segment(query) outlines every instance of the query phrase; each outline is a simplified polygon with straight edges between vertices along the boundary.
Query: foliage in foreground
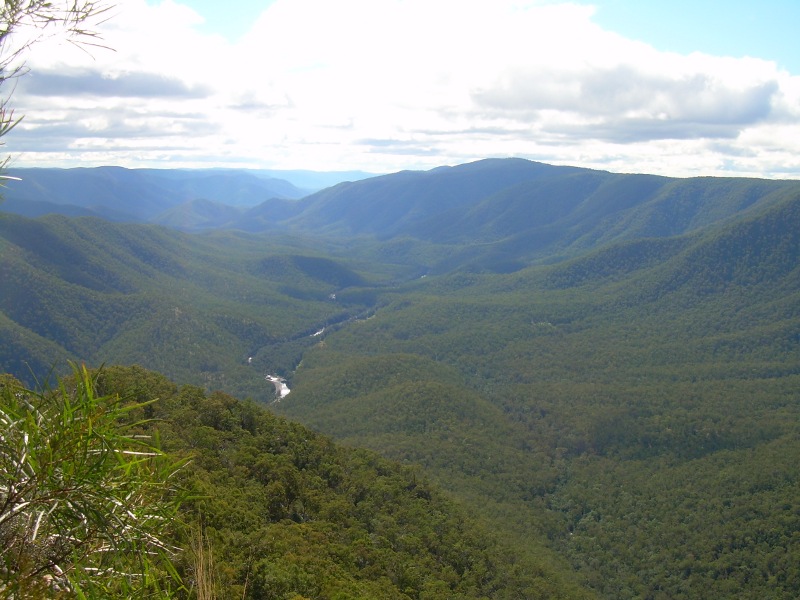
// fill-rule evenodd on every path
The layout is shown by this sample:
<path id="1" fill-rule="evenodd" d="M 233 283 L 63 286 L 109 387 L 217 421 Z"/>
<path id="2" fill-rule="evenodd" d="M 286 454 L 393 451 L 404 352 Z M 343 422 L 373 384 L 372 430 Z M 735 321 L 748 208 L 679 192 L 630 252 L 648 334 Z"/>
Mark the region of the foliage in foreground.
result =
<path id="1" fill-rule="evenodd" d="M 147 405 L 128 402 L 117 394 L 95 395 L 94 380 L 85 368 L 75 367 L 72 383 L 38 392 L 25 389 L 20 383 L 6 375 L 0 382 L 0 543 L 0 598 L 60 597 L 166 597 L 179 585 L 169 560 L 175 549 L 165 539 L 175 521 L 180 498 L 170 482 L 177 466 L 168 459 L 147 436 L 137 435 L 143 423 L 130 420 L 131 414 L 145 409 Z"/>

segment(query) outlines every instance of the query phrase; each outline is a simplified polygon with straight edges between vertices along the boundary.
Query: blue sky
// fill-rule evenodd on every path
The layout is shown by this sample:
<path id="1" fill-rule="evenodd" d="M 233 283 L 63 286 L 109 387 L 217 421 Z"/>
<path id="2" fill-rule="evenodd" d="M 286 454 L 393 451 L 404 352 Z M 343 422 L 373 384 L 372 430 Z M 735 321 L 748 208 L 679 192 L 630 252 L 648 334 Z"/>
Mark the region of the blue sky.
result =
<path id="1" fill-rule="evenodd" d="M 597 9 L 594 21 L 600 25 L 630 38 L 644 41 L 661 50 L 682 53 L 699 51 L 711 54 L 739 57 L 747 55 L 775 61 L 782 67 L 800 75 L 800 54 L 797 41 L 797 26 L 800 21 L 800 3 L 796 0 L 722 0 L 672 0 L 666 1 L 644 0 L 611 0 L 594 3 Z"/>
<path id="2" fill-rule="evenodd" d="M 701 52 L 738 57 L 747 55 L 776 61 L 781 67 L 800 75 L 800 44 L 796 41 L 800 22 L 800 0 L 672 0 L 668 1 L 648 0 L 605 0 L 594 2 L 577 2 L 593 6 L 597 9 L 593 20 L 601 26 L 630 38 L 646 42 L 661 50 L 682 53 Z M 222 35 L 231 41 L 236 41 L 248 31 L 253 22 L 272 2 L 268 0 L 237 0 L 233 11 L 231 5 L 214 0 L 185 0 L 185 4 L 191 7 L 206 20 L 200 29 Z"/>
<path id="3" fill-rule="evenodd" d="M 225 37 L 230 41 L 234 42 L 241 38 L 250 28 L 255 20 L 273 2 L 269 0 L 236 0 L 235 9 L 231 11 L 231 4 L 210 0 L 186 0 L 185 4 L 191 7 L 204 18 L 206 22 L 199 28 L 210 33 L 217 33 Z"/>
<path id="4" fill-rule="evenodd" d="M 90 54 L 49 39 L 28 56 L 30 74 L 19 81 L 11 105 L 26 118 L 6 141 L 17 165 L 59 166 L 98 165 L 186 167 L 219 166 L 385 172 L 460 163 L 487 157 L 518 156 L 550 163 L 673 175 L 732 175 L 800 178 L 800 54 L 793 29 L 800 20 L 800 2 L 602 0 L 597 2 L 540 0 L 292 0 L 117 0 L 114 17 L 99 28 L 111 51 L 93 50 Z"/>

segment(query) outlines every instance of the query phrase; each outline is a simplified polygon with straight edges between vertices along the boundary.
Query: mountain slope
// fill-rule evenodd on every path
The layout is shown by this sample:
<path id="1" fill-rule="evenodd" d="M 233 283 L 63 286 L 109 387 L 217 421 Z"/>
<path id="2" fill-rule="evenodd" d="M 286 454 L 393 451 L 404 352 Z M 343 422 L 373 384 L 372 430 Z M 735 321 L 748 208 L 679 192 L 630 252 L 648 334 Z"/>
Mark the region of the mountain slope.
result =
<path id="1" fill-rule="evenodd" d="M 150 219 L 153 223 L 186 231 L 196 231 L 220 228 L 235 222 L 241 217 L 242 209 L 217 202 L 204 199 L 195 199 L 184 202 L 161 213 Z"/>
<path id="2" fill-rule="evenodd" d="M 652 293 L 660 295 L 684 286 L 698 295 L 729 285 L 747 287 L 770 281 L 796 281 L 795 271 L 800 259 L 800 237 L 796 225 L 800 220 L 800 199 L 789 196 L 770 203 L 758 210 L 751 210 L 736 220 L 707 230 L 699 228 L 695 233 L 676 237 L 644 237 L 611 245 L 571 261 L 554 272 L 553 281 L 560 281 L 560 285 L 571 286 L 612 277 L 619 277 L 642 269 L 658 267 L 663 285 Z"/>
<path id="3" fill-rule="evenodd" d="M 9 587 L 23 591 L 13 597 L 38 598 L 154 596 L 136 586 L 144 579 L 134 579 L 120 591 L 111 584 L 90 589 L 87 581 L 55 591 L 49 584 L 74 565 L 39 557 L 48 547 L 70 515 L 57 512 L 66 495 L 70 510 L 108 513 L 99 503 L 120 489 L 126 490 L 106 502 L 136 511 L 132 468 L 117 473 L 111 485 L 92 477 L 98 463 L 88 465 L 83 445 L 147 439 L 147 446 L 131 444 L 126 452 L 146 474 L 164 465 L 146 481 L 157 493 L 156 502 L 168 497 L 176 511 L 161 511 L 149 532 L 158 534 L 160 560 L 148 570 L 146 581 L 165 598 L 188 600 L 199 596 L 259 600 L 266 598 L 344 598 L 369 600 L 520 598 L 590 599 L 593 595 L 571 582 L 570 570 L 557 560 L 541 560 L 509 546 L 481 520 L 426 479 L 419 469 L 404 467 L 365 451 L 344 447 L 304 427 L 271 414 L 265 407 L 218 392 L 208 393 L 195 386 L 177 386 L 163 376 L 137 367 L 109 366 L 79 373 L 58 382 L 63 403 L 53 406 L 47 404 L 48 391 L 32 393 L 8 376 L 2 376 L 0 404 L 5 415 L 26 417 L 25 408 L 42 410 L 35 424 L 51 433 L 40 441 L 31 423 L 19 434 L 32 457 L 27 463 L 26 499 L 41 489 L 34 502 L 52 507 L 38 532 L 57 532 L 44 538 L 4 529 L 4 537 L 17 542 L 17 548 L 3 548 L 4 560 L 14 565 L 37 561 L 20 587 L 18 569 L 4 574 Z M 110 542 L 100 547 L 102 566 L 123 564 L 121 552 L 135 552 L 115 524 L 98 523 Z M 23 541 L 38 548 L 26 562 L 16 558 Z M 18 512 L 4 506 L 2 515 L 26 514 L 33 503 L 17 500 Z M 181 576 L 183 587 L 156 588 Z M 73 568 L 94 575 L 98 571 L 80 562 Z M 19 474 L 6 465 L 4 475 L 14 482 Z M 55 475 L 42 474 L 52 464 Z M 151 461 L 141 463 L 146 449 Z M 96 428 L 87 433 L 87 420 Z M 69 584 L 79 579 L 73 572 Z"/>
<path id="4" fill-rule="evenodd" d="M 32 220 L 5 214 L 0 219 L 0 308 L 4 317 L 0 327 L 6 340 L 16 340 L 0 349 L 0 364 L 9 365 L 36 358 L 35 376 L 42 377 L 64 356 L 97 364 L 108 361 L 137 363 L 159 369 L 173 377 L 200 384 L 229 385 L 261 398 L 266 392 L 262 369 L 287 374 L 299 360 L 301 349 L 314 341 L 307 336 L 324 326 L 343 321 L 367 309 L 372 299 L 344 293 L 334 302 L 330 296 L 377 276 L 320 254 L 321 246 L 303 243 L 301 248 L 284 248 L 276 238 L 266 245 L 262 239 L 227 235 L 191 236 L 153 226 L 111 223 L 95 219 L 71 219 L 55 216 Z M 58 347 L 48 364 L 42 364 L 44 340 L 49 348 Z M 25 367 L 11 371 L 25 381 L 32 375 Z M 266 267 L 280 263 L 280 269 Z M 286 253 L 291 259 L 280 262 Z"/>
<path id="5" fill-rule="evenodd" d="M 454 167 L 442 167 L 424 172 L 402 172 L 351 183 L 343 183 L 308 197 L 303 201 L 304 209 L 300 215 L 288 221 L 290 227 L 300 230 L 347 234 L 368 234 L 385 237 L 411 233 L 419 221 L 455 209 L 465 209 L 486 196 L 522 182 L 547 178 L 578 170 L 570 167 L 559 167 L 517 159 L 508 159 L 504 161 L 487 160 Z"/>
<path id="6" fill-rule="evenodd" d="M 678 236 L 620 241 L 568 261 L 523 269 L 508 275 L 461 272 L 415 281 L 372 319 L 335 332 L 305 354 L 290 397 L 275 409 L 353 444 L 365 445 L 390 457 L 424 464 L 434 478 L 488 513 L 510 539 L 545 538 L 567 556 L 602 597 L 791 597 L 796 593 L 800 545 L 793 534 L 800 523 L 796 495 L 800 489 L 797 387 L 800 377 L 800 200 L 790 194 L 752 205 L 740 216 Z"/>
<path id="7" fill-rule="evenodd" d="M 676 179 L 644 175 L 629 175 L 546 165 L 518 159 L 488 160 L 425 172 L 405 172 L 339 185 L 306 198 L 295 207 L 299 212 L 283 221 L 292 230 L 340 235 L 368 235 L 383 239 L 410 237 L 434 243 L 464 246 L 458 261 L 491 270 L 503 270 L 505 264 L 523 264 L 535 260 L 551 260 L 555 256 L 572 256 L 617 241 L 647 237 L 669 237 L 684 234 L 733 219 L 744 213 L 791 197 L 800 198 L 800 182 L 718 178 Z"/>

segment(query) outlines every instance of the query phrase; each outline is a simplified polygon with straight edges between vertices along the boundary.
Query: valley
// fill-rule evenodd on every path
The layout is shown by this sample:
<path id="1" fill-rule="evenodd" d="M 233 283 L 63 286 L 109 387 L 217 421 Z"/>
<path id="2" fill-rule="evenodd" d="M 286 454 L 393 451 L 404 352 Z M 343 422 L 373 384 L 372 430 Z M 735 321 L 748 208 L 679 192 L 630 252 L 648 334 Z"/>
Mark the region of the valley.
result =
<path id="1" fill-rule="evenodd" d="M 604 172 L 506 158 L 344 182 L 311 194 L 270 199 L 214 221 L 208 212 L 183 216 L 202 227 L 168 227 L 131 218 L 98 218 L 120 204 L 119 194 L 103 209 L 103 187 L 92 198 L 93 216 L 1 214 L 0 222 L 0 368 L 33 387 L 73 361 L 106 368 L 127 382 L 132 364 L 193 390 L 197 406 L 216 390 L 269 408 L 269 418 L 302 424 L 348 448 L 365 449 L 421 474 L 474 521 L 497 535 L 491 582 L 474 571 L 462 588 L 474 597 L 653 598 L 796 598 L 800 587 L 800 182 L 729 178 L 678 179 Z M 417 580 L 404 589 L 396 572 L 397 597 L 468 597 Z M 375 515 L 364 520 L 364 528 L 390 526 Z M 390 485 L 413 490 L 404 473 Z M 335 569 L 336 550 L 331 550 L 324 569 Z M 377 576 L 363 598 L 382 588 Z M 276 506 L 279 519 L 296 509 Z"/>

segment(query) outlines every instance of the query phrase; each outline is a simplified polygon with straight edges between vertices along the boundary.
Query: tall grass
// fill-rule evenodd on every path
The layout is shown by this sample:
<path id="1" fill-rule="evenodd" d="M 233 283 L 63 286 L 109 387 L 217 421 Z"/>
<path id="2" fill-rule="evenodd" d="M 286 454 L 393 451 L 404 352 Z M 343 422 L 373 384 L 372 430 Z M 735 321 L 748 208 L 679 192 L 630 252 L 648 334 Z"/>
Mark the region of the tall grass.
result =
<path id="1" fill-rule="evenodd" d="M 56 387 L 37 391 L 26 389 L 10 377 L 0 381 L 0 598 L 97 597 L 127 597 L 150 598 L 168 597 L 181 584 L 170 559 L 176 551 L 166 540 L 182 498 L 169 482 L 179 465 L 167 458 L 144 432 L 147 424 L 132 417 L 144 404 L 130 403 L 117 396 L 95 396 L 94 380 L 85 367 L 74 366 L 71 382 L 60 381 Z"/>

